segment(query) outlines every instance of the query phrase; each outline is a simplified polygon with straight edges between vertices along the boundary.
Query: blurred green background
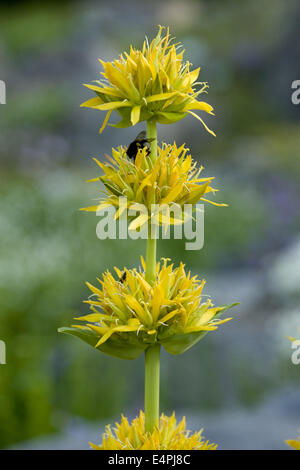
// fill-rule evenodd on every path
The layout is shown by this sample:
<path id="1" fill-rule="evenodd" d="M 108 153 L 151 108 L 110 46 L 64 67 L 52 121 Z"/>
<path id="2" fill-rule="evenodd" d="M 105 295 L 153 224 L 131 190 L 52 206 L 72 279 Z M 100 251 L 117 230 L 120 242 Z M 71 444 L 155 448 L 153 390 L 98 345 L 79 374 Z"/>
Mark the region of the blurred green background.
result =
<path id="1" fill-rule="evenodd" d="M 116 1 L 38 2 L 0 2 L 0 77 L 7 85 L 7 105 L 0 105 L 0 338 L 7 344 L 7 365 L 0 365 L 0 448 L 6 448 L 43 435 L 64 432 L 78 422 L 85 426 L 112 421 L 122 413 L 133 416 L 143 404 L 143 357 L 134 362 L 123 361 L 100 354 L 79 341 L 57 334 L 57 327 L 70 324 L 73 315 L 88 312 L 82 302 L 89 294 L 83 282 L 92 281 L 107 268 L 136 265 L 145 248 L 143 241 L 98 240 L 96 236 L 96 216 L 78 211 L 99 195 L 96 186 L 85 184 L 85 180 L 98 174 L 92 156 L 102 159 L 112 146 L 128 144 L 144 126 L 119 130 L 107 127 L 100 137 L 98 133 L 105 113 L 79 108 L 80 103 L 92 95 L 81 85 L 98 78 L 100 67 L 97 59 L 111 60 L 133 43 L 138 48 L 146 35 L 151 39 L 156 33 L 158 24 L 169 25 L 174 36 L 185 45 L 187 59 L 196 67 L 201 66 L 200 79 L 210 83 L 208 100 L 215 108 L 216 117 L 206 119 L 217 135 L 216 140 L 207 134 L 198 121 L 188 118 L 172 126 L 159 126 L 159 140 L 188 144 L 194 158 L 204 165 L 206 176 L 215 175 L 218 200 L 229 203 L 229 208 L 205 207 L 205 245 L 201 251 L 184 251 L 184 240 L 159 241 L 159 255 L 184 261 L 193 272 L 207 278 L 206 292 L 218 303 L 240 301 L 242 305 L 233 312 L 235 318 L 182 356 L 162 356 L 161 408 L 167 412 L 175 410 L 201 420 L 195 427 L 210 427 L 210 417 L 228 413 L 233 422 L 236 410 L 243 410 L 245 416 L 267 403 L 270 416 L 280 416 L 282 428 L 271 442 L 266 435 L 249 434 L 248 444 L 253 447 L 279 446 L 287 438 L 296 436 L 300 421 L 300 369 L 291 362 L 291 346 L 286 335 L 297 336 L 296 327 L 300 325 L 300 226 L 299 193 L 300 106 L 291 103 L 291 82 L 300 78 L 299 2 L 295 0 L 211 1 L 176 0 L 146 2 Z M 209 437 L 231 448 L 237 445 L 238 431 L 226 440 L 225 431 Z M 265 418 L 259 417 L 253 427 L 259 429 Z M 241 417 L 242 429 L 247 434 L 247 421 Z"/>

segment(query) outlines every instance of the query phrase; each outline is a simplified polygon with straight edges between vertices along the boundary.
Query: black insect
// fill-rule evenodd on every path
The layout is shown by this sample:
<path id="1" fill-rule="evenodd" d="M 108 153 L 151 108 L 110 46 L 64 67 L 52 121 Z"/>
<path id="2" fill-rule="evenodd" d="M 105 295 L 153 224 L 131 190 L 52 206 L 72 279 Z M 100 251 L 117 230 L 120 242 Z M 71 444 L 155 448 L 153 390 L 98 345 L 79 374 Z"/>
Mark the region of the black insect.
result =
<path id="1" fill-rule="evenodd" d="M 126 271 L 124 271 L 121 277 L 120 277 L 118 282 L 122 283 L 123 284 L 125 282 L 126 278 Z"/>
<path id="2" fill-rule="evenodd" d="M 150 143 L 154 140 L 156 139 L 152 138 L 147 138 L 146 136 L 146 132 L 142 130 L 137 136 L 134 141 L 130 143 L 128 147 L 126 152 L 127 156 L 135 161 L 135 159 L 139 149 L 147 148 L 147 155 L 149 155 L 151 151 L 151 147 Z"/>

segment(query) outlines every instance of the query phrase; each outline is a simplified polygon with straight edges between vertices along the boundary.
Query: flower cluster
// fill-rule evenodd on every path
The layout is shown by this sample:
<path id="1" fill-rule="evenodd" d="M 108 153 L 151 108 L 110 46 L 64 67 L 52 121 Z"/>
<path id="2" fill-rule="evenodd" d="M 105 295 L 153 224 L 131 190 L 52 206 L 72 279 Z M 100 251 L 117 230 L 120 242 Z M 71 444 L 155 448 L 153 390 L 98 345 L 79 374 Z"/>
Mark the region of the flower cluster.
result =
<path id="1" fill-rule="evenodd" d="M 106 197 L 96 205 L 84 208 L 81 210 L 96 211 L 111 206 L 117 208 L 116 218 L 119 218 L 125 209 L 138 209 L 139 204 L 143 204 L 148 210 L 147 214 L 142 214 L 133 219 L 128 229 L 136 229 L 146 224 L 151 215 L 151 205 L 155 203 L 169 212 L 165 213 L 160 212 L 156 215 L 158 223 L 162 225 L 168 222 L 172 224 L 183 223 L 184 219 L 176 218 L 176 207 L 181 208 L 186 204 L 193 205 L 200 201 L 207 202 L 219 206 L 226 206 L 226 204 L 218 203 L 205 198 L 208 193 L 214 193 L 218 190 L 212 188 L 211 183 L 214 177 L 200 177 L 203 167 L 197 167 L 197 163 L 193 160 L 188 148 L 183 145 L 179 147 L 174 142 L 173 146 L 165 144 L 158 146 L 158 157 L 153 163 L 145 148 L 139 150 L 134 163 L 127 157 L 125 148 L 112 149 L 112 156 L 106 155 L 108 162 L 101 163 L 98 159 L 94 159 L 103 171 L 104 175 L 87 181 L 91 182 L 100 181 L 104 184 L 107 191 Z M 120 196 L 127 199 L 125 204 L 120 204 Z M 170 209 L 173 209 L 175 215 L 170 216 Z"/>
<path id="2" fill-rule="evenodd" d="M 202 430 L 193 434 L 186 430 L 185 417 L 177 424 L 174 413 L 169 417 L 162 414 L 158 424 L 155 428 L 152 433 L 146 433 L 145 428 L 145 417 L 143 412 L 141 411 L 139 416 L 134 419 L 130 425 L 128 421 L 123 415 L 120 423 L 116 423 L 113 430 L 110 426 L 106 426 L 106 431 L 103 435 L 102 443 L 100 446 L 90 443 L 91 447 L 96 450 L 216 450 L 217 445 L 206 440 L 202 435 Z"/>
<path id="3" fill-rule="evenodd" d="M 83 106 L 108 112 L 100 131 L 101 133 L 106 125 L 113 110 L 117 111 L 122 120 L 114 127 L 129 127 L 146 120 L 153 119 L 162 124 L 169 124 L 184 118 L 188 113 L 200 120 L 208 132 L 215 135 L 207 126 L 202 118 L 192 110 L 203 111 L 213 115 L 213 107 L 205 102 L 197 100 L 198 96 L 206 91 L 208 85 L 204 82 L 197 82 L 200 68 L 191 70 L 191 65 L 188 61 L 184 62 L 183 57 L 184 51 L 179 52 L 180 43 L 172 44 L 168 28 L 163 37 L 164 28 L 160 27 L 157 35 L 149 45 L 146 39 L 141 50 L 137 50 L 131 46 L 129 53 L 125 52 L 112 62 L 105 62 L 99 59 L 104 71 L 100 80 L 95 80 L 93 84 L 84 85 L 94 91 L 97 96 L 85 102 Z M 200 89 L 195 89 L 196 85 L 200 85 Z"/>
<path id="4" fill-rule="evenodd" d="M 70 328 L 64 328 L 59 331 L 77 336 L 84 340 L 96 348 L 110 355 L 130 359 L 137 357 L 150 345 L 160 342 L 170 354 L 179 354 L 185 351 L 200 340 L 206 333 L 217 329 L 219 325 L 228 321 L 232 318 L 220 319 L 219 315 L 235 304 L 218 307 L 214 307 L 209 297 L 202 298 L 202 292 L 205 282 L 186 272 L 182 263 L 176 268 L 164 258 L 156 265 L 156 278 L 152 286 L 146 280 L 146 266 L 142 258 L 142 268 L 121 271 L 116 267 L 116 278 L 108 271 L 102 276 L 97 287 L 87 283 L 93 295 L 86 301 L 90 306 L 92 313 L 75 319 L 85 323 L 82 325 L 74 325 Z"/>

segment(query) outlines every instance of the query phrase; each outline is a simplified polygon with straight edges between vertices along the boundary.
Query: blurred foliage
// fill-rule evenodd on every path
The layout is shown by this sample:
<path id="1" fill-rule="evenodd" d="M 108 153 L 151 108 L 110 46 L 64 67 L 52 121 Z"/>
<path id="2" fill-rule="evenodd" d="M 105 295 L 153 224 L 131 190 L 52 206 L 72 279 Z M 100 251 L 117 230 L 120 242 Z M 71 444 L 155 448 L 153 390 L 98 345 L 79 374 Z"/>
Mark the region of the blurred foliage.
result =
<path id="1" fill-rule="evenodd" d="M 45 53 L 56 48 L 61 48 L 66 37 L 71 33 L 72 21 L 73 17 L 70 5 L 64 5 L 62 1 L 57 4 L 53 2 L 43 5 L 38 2 L 20 2 L 17 11 L 11 7 L 11 1 L 8 7 L 2 6 L 1 15 L 1 35 L 5 37 L 5 45 L 9 53 L 15 55 L 22 56 L 22 61 L 25 53 L 25 55 L 36 51 Z"/>
<path id="2" fill-rule="evenodd" d="M 227 278 L 233 269 L 263 271 L 266 257 L 289 245 L 296 236 L 300 226 L 299 207 L 299 108 L 290 104 L 291 82 L 299 76 L 298 26 L 300 16 L 299 1 L 257 0 L 253 2 L 174 0 L 141 5 L 137 2 L 33 2 L 2 2 L 0 8 L 0 79 L 7 81 L 7 104 L 0 107 L 0 156 L 2 161 L 0 195 L 0 338 L 7 342 L 7 366 L 0 366 L 0 447 L 60 429 L 75 415 L 91 419 L 104 419 L 134 406 L 133 414 L 143 405 L 143 359 L 133 363 L 104 356 L 71 338 L 59 336 L 56 330 L 78 313 L 87 311 L 81 301 L 88 294 L 83 282 L 93 280 L 107 268 L 136 265 L 145 248 L 143 241 L 98 240 L 95 233 L 96 217 L 77 211 L 97 197 L 95 186 L 84 185 L 84 179 L 94 177 L 95 169 L 89 158 L 93 154 L 100 158 L 115 145 L 128 143 L 140 130 L 108 130 L 99 138 L 100 113 L 78 108 L 86 95 L 80 84 L 98 78 L 97 57 L 111 58 L 128 46 L 132 38 L 138 45 L 146 34 L 152 37 L 157 24 L 170 24 L 172 32 L 184 43 L 189 61 L 202 66 L 201 79 L 211 83 L 209 95 L 217 115 L 207 123 L 218 133 L 216 141 L 203 133 L 198 124 L 187 118 L 178 126 L 159 126 L 159 139 L 188 143 L 193 155 L 206 167 L 205 176 L 216 175 L 217 200 L 230 204 L 228 208 L 205 206 L 205 246 L 201 251 L 185 251 L 185 240 L 163 240 L 159 242 L 158 255 L 184 261 L 190 269 L 204 277 L 211 273 Z M 296 369 L 274 351 L 272 342 L 266 345 L 264 315 L 274 319 L 274 302 L 258 308 L 253 304 L 248 320 L 235 320 L 213 339 L 209 339 L 183 357 L 162 357 L 162 409 L 184 406 L 214 408 L 234 404 L 252 405 L 281 384 L 299 380 Z M 232 285 L 231 299 L 238 300 L 236 286 Z"/>
<path id="3" fill-rule="evenodd" d="M 1 195 L 0 211 L 1 217 L 0 253 L 1 259 L 0 282 L 0 304 L 1 318 L 0 335 L 7 343 L 7 367 L 1 367 L 0 384 L 0 446 L 58 428 L 64 423 L 64 415 L 77 414 L 92 418 L 107 416 L 120 411 L 127 395 L 126 378 L 122 372 L 125 366 L 119 361 L 113 361 L 89 349 L 58 335 L 57 328 L 85 309 L 80 300 L 86 296 L 85 279 L 93 279 L 107 267 L 112 249 L 117 255 L 118 249 L 114 241 L 104 241 L 103 250 L 99 249 L 100 243 L 95 236 L 95 218 L 86 218 L 77 209 L 82 202 L 82 194 L 75 189 L 84 185 L 79 172 L 68 169 L 41 176 L 38 180 L 7 174 L 0 191 Z M 118 388 L 114 385 L 118 376 Z"/>
<path id="4" fill-rule="evenodd" d="M 65 106 L 64 93 L 61 88 L 54 87 L 49 86 L 49 88 L 44 87 L 38 90 L 36 86 L 25 94 L 21 93 L 13 97 L 7 110 L 4 122 L 2 128 L 11 128 L 21 126 L 25 129 L 33 126 L 36 128 L 42 128 L 44 132 L 46 130 L 56 129 L 58 125 L 62 124 L 68 112 Z"/>

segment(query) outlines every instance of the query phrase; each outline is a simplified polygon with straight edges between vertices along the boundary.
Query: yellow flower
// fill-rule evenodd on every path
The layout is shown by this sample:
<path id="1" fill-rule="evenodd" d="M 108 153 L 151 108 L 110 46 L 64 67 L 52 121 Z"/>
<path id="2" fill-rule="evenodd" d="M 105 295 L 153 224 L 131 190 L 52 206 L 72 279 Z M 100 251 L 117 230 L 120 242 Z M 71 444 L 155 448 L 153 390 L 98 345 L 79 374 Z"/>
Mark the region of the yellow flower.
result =
<path id="1" fill-rule="evenodd" d="M 152 286 L 146 280 L 146 266 L 142 257 L 142 268 L 121 271 L 115 267 L 117 279 L 108 271 L 104 273 L 97 286 L 86 283 L 92 293 L 89 299 L 85 301 L 90 307 L 92 313 L 78 318 L 85 325 L 74 325 L 70 328 L 60 328 L 60 332 L 77 336 L 102 352 L 125 359 L 133 359 L 139 356 L 146 348 L 155 343 L 161 343 L 170 354 L 179 354 L 185 351 L 198 342 L 206 333 L 217 329 L 219 325 L 231 320 L 231 318 L 219 319 L 219 315 L 235 304 L 218 307 L 214 307 L 209 297 L 202 298 L 202 292 L 205 282 L 186 272 L 182 263 L 176 268 L 169 264 L 167 259 L 163 259 L 156 265 L 156 278 Z"/>
<path id="2" fill-rule="evenodd" d="M 126 417 L 122 416 L 121 423 L 116 423 L 114 430 L 109 426 L 106 427 L 106 431 L 103 435 L 102 443 L 100 446 L 90 443 L 91 447 L 96 450 L 216 450 L 217 445 L 209 442 L 202 435 L 202 430 L 192 434 L 186 428 L 185 417 L 177 424 L 174 413 L 169 417 L 162 414 L 158 425 L 151 434 L 145 432 L 145 418 L 144 413 L 140 410 L 140 415 L 134 419 L 130 425 Z"/>
<path id="3" fill-rule="evenodd" d="M 181 208 L 186 204 L 195 204 L 200 201 L 207 202 L 219 206 L 227 206 L 206 199 L 206 195 L 218 191 L 211 187 L 212 177 L 201 178 L 202 166 L 198 168 L 185 145 L 177 147 L 175 143 L 173 145 L 163 144 L 158 149 L 158 156 L 154 163 L 148 154 L 146 148 L 139 150 L 134 163 L 127 157 L 125 148 L 112 149 L 112 157 L 107 155 L 108 162 L 102 163 L 94 159 L 103 171 L 104 175 L 93 179 L 88 182 L 100 181 L 105 185 L 107 197 L 98 203 L 100 204 L 81 209 L 88 211 L 95 211 L 113 206 L 117 209 L 116 218 L 118 218 L 124 210 L 132 208 L 138 210 L 137 204 L 141 204 L 148 209 L 148 217 L 143 214 L 134 219 L 130 227 L 136 229 L 146 224 L 151 214 L 151 204 L 155 203 L 168 212 L 161 211 L 156 216 L 158 223 L 162 225 L 167 224 L 183 223 L 184 219 L 179 220 L 176 216 L 176 208 Z M 128 198 L 125 205 L 119 197 Z M 169 212 L 172 207 L 175 213 Z"/>
<path id="4" fill-rule="evenodd" d="M 290 440 L 286 440 L 285 442 L 290 446 L 297 450 L 300 450 L 300 437 L 299 435 L 298 439 Z"/>
<path id="5" fill-rule="evenodd" d="M 94 91 L 97 96 L 85 102 L 81 106 L 107 111 L 106 117 L 100 130 L 100 134 L 105 127 L 113 110 L 117 111 L 121 117 L 121 121 L 114 127 L 128 127 L 151 118 L 162 124 L 169 124 L 184 118 L 188 113 L 200 120 L 208 132 L 215 135 L 207 126 L 199 115 L 193 111 L 199 110 L 213 115 L 213 107 L 205 102 L 197 100 L 198 96 L 205 92 L 208 87 L 206 82 L 197 82 L 200 68 L 191 70 L 192 63 L 183 60 L 184 51 L 179 52 L 180 43 L 172 44 L 168 27 L 163 37 L 164 28 L 159 26 L 159 33 L 149 45 L 146 39 L 141 51 L 131 47 L 129 53 L 125 52 L 120 55 L 118 59 L 111 62 L 105 62 L 99 59 L 104 71 L 100 80 L 95 80 L 93 84 L 84 85 Z M 196 85 L 200 85 L 200 89 L 196 89 Z"/>

